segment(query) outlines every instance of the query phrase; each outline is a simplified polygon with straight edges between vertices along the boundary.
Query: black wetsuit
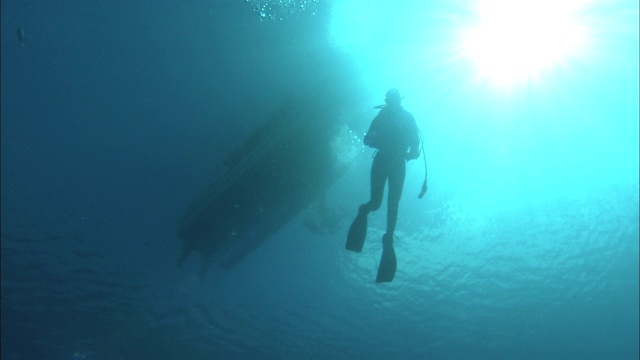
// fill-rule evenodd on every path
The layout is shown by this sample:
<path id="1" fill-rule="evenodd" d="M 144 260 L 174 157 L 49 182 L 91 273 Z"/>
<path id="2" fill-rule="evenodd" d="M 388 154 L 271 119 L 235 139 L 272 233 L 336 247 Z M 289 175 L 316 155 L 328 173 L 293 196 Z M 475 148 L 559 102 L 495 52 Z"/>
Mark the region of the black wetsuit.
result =
<path id="1" fill-rule="evenodd" d="M 378 149 L 372 164 L 371 175 L 371 200 L 360 207 L 360 211 L 367 214 L 380 208 L 386 181 L 389 179 L 387 225 L 386 235 L 393 237 L 397 219 L 399 202 L 402 192 L 405 176 L 405 161 L 419 158 L 419 147 L 420 143 L 418 129 L 413 115 L 399 105 L 384 107 L 372 122 L 364 140 L 364 144 Z"/>

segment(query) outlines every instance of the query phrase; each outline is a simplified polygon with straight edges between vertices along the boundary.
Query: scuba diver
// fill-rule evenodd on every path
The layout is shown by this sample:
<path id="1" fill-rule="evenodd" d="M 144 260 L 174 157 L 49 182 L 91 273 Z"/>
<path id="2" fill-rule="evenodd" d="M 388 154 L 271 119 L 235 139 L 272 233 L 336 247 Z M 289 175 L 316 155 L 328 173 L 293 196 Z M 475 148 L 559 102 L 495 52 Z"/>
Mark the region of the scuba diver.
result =
<path id="1" fill-rule="evenodd" d="M 367 228 L 367 214 L 380 208 L 382 200 L 385 184 L 388 178 L 388 196 L 386 233 L 382 236 L 383 251 L 377 274 L 376 282 L 392 282 L 396 271 L 396 259 L 393 242 L 398 212 L 399 201 L 402 193 L 406 170 L 405 165 L 406 161 L 417 159 L 420 154 L 421 138 L 413 115 L 404 109 L 401 105 L 402 96 L 398 90 L 390 89 L 386 94 L 385 105 L 377 106 L 380 110 L 378 114 L 373 120 L 364 138 L 364 144 L 377 149 L 374 155 L 371 171 L 371 193 L 369 202 L 362 204 L 359 208 L 358 213 L 349 230 L 346 245 L 347 250 L 361 252 L 365 240 Z M 425 160 L 425 179 L 419 199 L 426 193 L 426 158 Z"/>

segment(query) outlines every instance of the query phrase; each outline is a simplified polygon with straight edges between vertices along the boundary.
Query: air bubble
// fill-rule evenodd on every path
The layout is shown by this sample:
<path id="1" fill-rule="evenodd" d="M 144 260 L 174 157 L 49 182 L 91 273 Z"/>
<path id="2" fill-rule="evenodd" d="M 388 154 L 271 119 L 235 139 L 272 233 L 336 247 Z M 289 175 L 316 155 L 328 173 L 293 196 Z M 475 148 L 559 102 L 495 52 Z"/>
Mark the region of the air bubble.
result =
<path id="1" fill-rule="evenodd" d="M 293 15 L 304 13 L 308 13 L 312 15 L 316 15 L 316 9 L 317 3 L 321 0 L 246 0 L 244 1 L 252 4 L 255 12 L 259 15 L 261 20 L 267 19 L 276 20 L 284 20 Z"/>

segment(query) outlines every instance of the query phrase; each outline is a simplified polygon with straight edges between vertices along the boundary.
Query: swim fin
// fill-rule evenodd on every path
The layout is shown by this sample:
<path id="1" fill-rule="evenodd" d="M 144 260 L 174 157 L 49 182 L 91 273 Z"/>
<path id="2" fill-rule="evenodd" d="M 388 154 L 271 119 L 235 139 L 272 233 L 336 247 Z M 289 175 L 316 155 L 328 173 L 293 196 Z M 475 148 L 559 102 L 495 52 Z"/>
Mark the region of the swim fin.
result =
<path id="1" fill-rule="evenodd" d="M 361 206 L 357 215 L 350 227 L 348 234 L 345 248 L 350 251 L 361 252 L 363 247 L 366 236 L 367 226 L 367 213 L 363 211 Z"/>
<path id="2" fill-rule="evenodd" d="M 391 235 L 385 234 L 382 239 L 383 245 L 383 250 L 381 259 L 378 270 L 376 281 L 377 283 L 386 282 L 391 282 L 395 276 L 397 265 L 397 261 L 393 245 L 393 236 Z"/>

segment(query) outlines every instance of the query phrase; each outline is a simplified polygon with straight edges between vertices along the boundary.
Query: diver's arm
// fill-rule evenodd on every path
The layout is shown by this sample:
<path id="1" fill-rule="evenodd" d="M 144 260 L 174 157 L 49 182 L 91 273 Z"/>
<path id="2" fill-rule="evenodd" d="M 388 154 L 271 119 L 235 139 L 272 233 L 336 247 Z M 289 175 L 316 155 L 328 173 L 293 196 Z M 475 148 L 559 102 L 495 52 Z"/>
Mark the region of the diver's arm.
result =
<path id="1" fill-rule="evenodd" d="M 419 131 L 416 124 L 415 119 L 411 115 L 410 138 L 409 150 L 407 154 L 407 160 L 411 160 L 419 158 L 420 153 L 420 144 Z"/>

